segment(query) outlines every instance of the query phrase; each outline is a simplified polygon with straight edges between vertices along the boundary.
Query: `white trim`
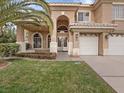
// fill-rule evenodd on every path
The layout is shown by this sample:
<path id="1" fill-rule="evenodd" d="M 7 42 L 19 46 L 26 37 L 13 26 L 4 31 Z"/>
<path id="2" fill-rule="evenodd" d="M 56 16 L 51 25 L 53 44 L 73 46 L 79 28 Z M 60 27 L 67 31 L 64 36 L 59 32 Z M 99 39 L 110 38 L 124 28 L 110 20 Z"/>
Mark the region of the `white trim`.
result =
<path id="1" fill-rule="evenodd" d="M 91 22 L 91 11 L 89 10 L 78 10 L 77 13 L 77 19 L 76 17 L 77 22 Z M 78 21 L 78 13 L 81 12 L 89 12 L 89 21 Z"/>
<path id="2" fill-rule="evenodd" d="M 41 38 L 41 48 L 43 48 L 43 37 L 41 33 L 37 32 L 36 32 L 32 34 L 32 47 L 33 49 L 37 49 L 39 48 L 34 48 L 34 36 L 35 34 L 39 34 Z"/>
<path id="3" fill-rule="evenodd" d="M 117 4 L 124 5 L 124 2 L 114 2 L 111 4 L 116 5 Z"/>
<path id="4" fill-rule="evenodd" d="M 114 18 L 111 20 L 115 21 L 113 20 L 117 21 L 116 20 L 120 21 L 124 21 L 124 18 Z"/>

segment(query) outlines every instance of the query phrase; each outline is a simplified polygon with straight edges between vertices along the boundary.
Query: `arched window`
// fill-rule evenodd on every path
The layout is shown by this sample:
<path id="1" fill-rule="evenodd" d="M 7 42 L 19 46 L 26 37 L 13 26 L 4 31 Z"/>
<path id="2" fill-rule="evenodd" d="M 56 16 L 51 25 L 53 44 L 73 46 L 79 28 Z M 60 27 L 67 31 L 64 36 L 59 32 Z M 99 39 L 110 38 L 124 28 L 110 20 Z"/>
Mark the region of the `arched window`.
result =
<path id="1" fill-rule="evenodd" d="M 33 47 L 36 48 L 41 48 L 42 46 L 42 39 L 40 34 L 38 33 L 37 33 L 33 35 Z"/>

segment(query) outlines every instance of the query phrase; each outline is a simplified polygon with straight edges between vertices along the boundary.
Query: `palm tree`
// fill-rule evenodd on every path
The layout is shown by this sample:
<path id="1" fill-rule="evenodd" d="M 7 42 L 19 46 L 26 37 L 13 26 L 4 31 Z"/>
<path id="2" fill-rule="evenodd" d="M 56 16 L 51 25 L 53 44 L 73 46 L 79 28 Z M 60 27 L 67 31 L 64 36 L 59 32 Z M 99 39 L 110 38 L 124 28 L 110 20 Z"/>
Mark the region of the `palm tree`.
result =
<path id="1" fill-rule="evenodd" d="M 52 19 L 51 21 L 50 14 L 50 10 L 48 4 L 43 0 L 37 0 L 37 2 L 30 1 L 29 3 L 29 0 L 0 0 L 0 27 L 4 26 L 7 22 L 12 22 L 17 24 L 19 23 L 20 25 L 20 23 L 24 24 L 24 22 L 22 21 L 27 20 L 31 20 L 33 21 L 28 21 L 28 23 L 34 24 L 37 25 L 42 25 L 44 23 L 49 26 L 49 30 L 52 30 L 53 26 Z M 37 5 L 42 7 L 43 9 L 39 11 L 32 8 L 33 7 L 28 7 L 31 5 Z M 25 23 L 27 24 L 27 22 Z"/>

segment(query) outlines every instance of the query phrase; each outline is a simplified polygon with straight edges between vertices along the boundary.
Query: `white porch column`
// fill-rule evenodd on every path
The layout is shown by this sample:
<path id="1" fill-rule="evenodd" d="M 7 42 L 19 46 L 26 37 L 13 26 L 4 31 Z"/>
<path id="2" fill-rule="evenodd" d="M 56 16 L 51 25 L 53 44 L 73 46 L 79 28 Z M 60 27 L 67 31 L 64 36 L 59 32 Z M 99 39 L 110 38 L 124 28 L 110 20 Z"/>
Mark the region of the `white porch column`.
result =
<path id="1" fill-rule="evenodd" d="M 57 25 L 56 27 L 57 23 L 56 25 L 56 19 L 53 19 L 54 27 L 53 31 L 51 33 L 51 37 L 50 48 L 50 52 L 53 53 L 57 53 L 57 38 L 56 40 L 57 36 L 57 30 L 56 32 Z"/>
<path id="2" fill-rule="evenodd" d="M 72 32 L 69 31 L 69 36 L 68 49 L 68 54 L 69 56 L 73 55 L 73 36 Z"/>
<path id="3" fill-rule="evenodd" d="M 17 42 L 16 43 L 20 45 L 20 52 L 25 52 L 26 50 L 26 44 L 24 38 L 24 28 L 23 30 L 22 26 L 18 25 L 17 28 L 17 33 L 16 31 L 17 36 L 16 34 L 17 38 L 16 36 Z"/>
<path id="4" fill-rule="evenodd" d="M 53 53 L 57 53 L 57 42 L 53 42 L 53 40 L 50 44 L 50 52 Z"/>
<path id="5" fill-rule="evenodd" d="M 73 35 L 73 43 L 74 41 L 73 46 L 73 56 L 79 56 L 80 55 L 79 52 L 79 32 L 74 32 Z"/>

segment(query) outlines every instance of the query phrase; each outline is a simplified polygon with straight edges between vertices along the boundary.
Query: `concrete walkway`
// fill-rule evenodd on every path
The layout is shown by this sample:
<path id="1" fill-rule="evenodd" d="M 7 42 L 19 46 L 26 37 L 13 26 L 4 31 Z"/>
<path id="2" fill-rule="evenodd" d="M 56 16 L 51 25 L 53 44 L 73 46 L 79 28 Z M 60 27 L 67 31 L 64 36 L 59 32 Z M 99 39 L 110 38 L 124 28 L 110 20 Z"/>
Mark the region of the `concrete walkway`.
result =
<path id="1" fill-rule="evenodd" d="M 93 68 L 106 82 L 114 89 L 119 93 L 124 93 L 124 56 L 103 56 L 105 57 L 99 56 L 81 56 L 82 61 L 83 60 Z"/>

